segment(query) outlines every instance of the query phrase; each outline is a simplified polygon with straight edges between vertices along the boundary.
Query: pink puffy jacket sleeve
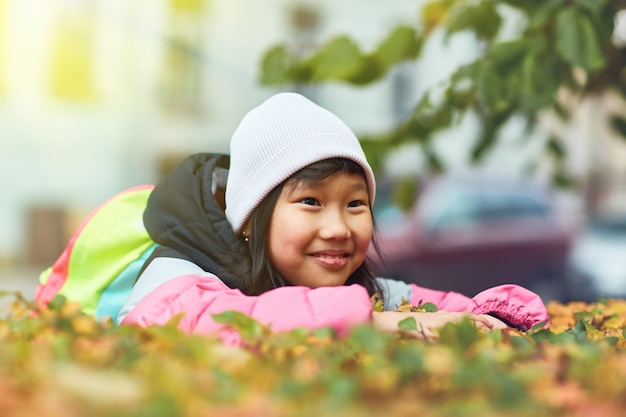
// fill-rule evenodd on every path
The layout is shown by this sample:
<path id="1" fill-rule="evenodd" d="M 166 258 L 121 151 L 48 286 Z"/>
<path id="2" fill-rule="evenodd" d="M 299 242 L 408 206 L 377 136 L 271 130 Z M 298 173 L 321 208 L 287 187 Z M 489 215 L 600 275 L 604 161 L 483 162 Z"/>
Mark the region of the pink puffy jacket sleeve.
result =
<path id="1" fill-rule="evenodd" d="M 526 330 L 542 322 L 549 326 L 549 316 L 545 305 L 539 296 L 533 292 L 517 285 L 509 284 L 497 286 L 483 291 L 472 298 L 467 297 L 459 293 L 434 290 L 421 287 L 411 283 L 412 293 L 412 304 L 417 305 L 421 303 L 430 302 L 436 305 L 439 310 L 450 311 L 463 311 L 475 314 L 490 314 L 519 329 Z"/>
<path id="2" fill-rule="evenodd" d="M 219 335 L 221 339 L 230 344 L 239 344 L 242 340 L 237 332 L 213 320 L 212 315 L 229 310 L 239 311 L 268 326 L 274 331 L 288 331 L 300 327 L 311 328 L 332 327 L 341 335 L 345 335 L 352 325 L 370 322 L 372 313 L 372 303 L 365 288 L 357 285 L 313 289 L 298 286 L 277 288 L 258 296 L 247 296 L 237 289 L 231 289 L 217 279 L 205 276 L 193 275 L 185 275 L 176 278 L 158 287 L 144 298 L 123 320 L 122 324 L 136 324 L 145 326 L 154 324 L 161 325 L 166 323 L 176 315 L 184 313 L 179 325 L 180 329 L 187 333 L 214 333 Z"/>

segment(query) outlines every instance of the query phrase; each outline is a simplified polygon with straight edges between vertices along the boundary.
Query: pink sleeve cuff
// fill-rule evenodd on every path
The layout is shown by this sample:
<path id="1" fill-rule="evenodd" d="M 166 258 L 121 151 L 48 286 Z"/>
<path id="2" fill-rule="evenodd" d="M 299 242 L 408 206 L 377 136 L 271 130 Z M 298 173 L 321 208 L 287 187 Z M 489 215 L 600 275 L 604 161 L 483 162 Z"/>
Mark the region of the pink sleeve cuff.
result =
<path id="1" fill-rule="evenodd" d="M 545 305 L 539 296 L 533 292 L 520 286 L 511 284 L 507 284 L 490 288 L 477 294 L 473 299 L 476 305 L 471 312 L 473 314 L 491 314 L 513 326 L 521 330 L 525 331 L 542 322 L 548 327 L 550 322 L 548 313 Z"/>

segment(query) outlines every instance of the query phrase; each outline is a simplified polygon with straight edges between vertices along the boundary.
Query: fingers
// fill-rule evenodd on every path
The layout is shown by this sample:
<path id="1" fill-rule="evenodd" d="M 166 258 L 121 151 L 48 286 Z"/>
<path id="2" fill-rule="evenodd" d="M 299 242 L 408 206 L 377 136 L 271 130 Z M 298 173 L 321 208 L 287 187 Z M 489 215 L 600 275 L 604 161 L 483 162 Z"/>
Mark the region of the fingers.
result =
<path id="1" fill-rule="evenodd" d="M 411 313 L 393 312 L 380 312 L 374 314 L 373 318 L 375 326 L 382 330 L 398 332 L 406 336 L 419 339 L 430 340 L 437 340 L 439 337 L 439 331 L 446 323 L 455 322 L 468 318 L 474 324 L 477 329 L 485 331 L 490 331 L 503 328 L 505 324 L 496 318 L 486 315 L 477 315 L 461 312 L 441 312 L 429 313 L 415 312 Z M 415 319 L 417 327 L 413 330 L 398 330 L 398 323 L 405 318 L 411 316 Z"/>
<path id="2" fill-rule="evenodd" d="M 481 315 L 471 315 L 469 316 L 470 320 L 473 320 L 477 328 L 481 328 L 485 330 L 491 330 L 494 328 L 494 324 L 486 317 Z"/>
<path id="3" fill-rule="evenodd" d="M 448 317 L 448 319 L 438 323 L 430 323 L 430 325 L 419 324 L 420 332 L 419 337 L 423 339 L 432 340 L 437 340 L 439 336 L 439 331 L 447 322 L 457 322 L 465 318 L 469 319 L 474 324 L 477 329 L 485 331 L 494 331 L 492 330 L 502 329 L 493 322 L 490 316 L 460 313 L 456 315 Z M 500 321 L 496 320 L 494 321 L 498 322 Z"/>

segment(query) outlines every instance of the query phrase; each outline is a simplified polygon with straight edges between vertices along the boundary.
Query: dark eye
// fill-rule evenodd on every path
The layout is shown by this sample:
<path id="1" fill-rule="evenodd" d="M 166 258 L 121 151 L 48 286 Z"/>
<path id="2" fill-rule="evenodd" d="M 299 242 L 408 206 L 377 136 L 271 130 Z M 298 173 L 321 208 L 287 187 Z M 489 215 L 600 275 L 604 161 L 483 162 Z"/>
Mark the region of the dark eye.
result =
<path id="1" fill-rule="evenodd" d="M 365 204 L 365 202 L 361 200 L 353 200 L 355 201 L 351 201 L 348 205 L 348 207 L 357 207 L 364 206 Z"/>
<path id="2" fill-rule="evenodd" d="M 301 203 L 303 204 L 315 206 L 320 204 L 319 203 L 316 199 L 311 197 L 307 197 L 300 200 Z"/>

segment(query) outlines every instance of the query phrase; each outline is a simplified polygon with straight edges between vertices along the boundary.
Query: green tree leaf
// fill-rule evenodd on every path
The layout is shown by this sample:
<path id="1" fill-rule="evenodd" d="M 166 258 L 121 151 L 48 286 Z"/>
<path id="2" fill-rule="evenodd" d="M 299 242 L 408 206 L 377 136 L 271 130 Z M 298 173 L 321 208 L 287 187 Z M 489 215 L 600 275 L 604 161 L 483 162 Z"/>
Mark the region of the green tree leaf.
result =
<path id="1" fill-rule="evenodd" d="M 421 304 L 417 307 L 420 309 L 426 312 L 437 312 L 438 310 L 437 306 L 434 304 L 430 302 L 426 302 L 426 303 Z"/>
<path id="2" fill-rule="evenodd" d="M 348 79 L 360 71 L 363 59 L 358 47 L 353 40 L 345 36 L 341 36 L 333 39 L 324 45 L 320 49 L 311 60 L 313 67 L 313 80 L 343 80 Z"/>
<path id="3" fill-rule="evenodd" d="M 494 66 L 489 62 L 484 62 L 480 67 L 478 78 L 476 81 L 477 85 L 477 90 L 478 96 L 489 109 L 493 109 L 495 111 L 505 105 L 507 100 L 507 90 L 504 84 L 504 80 L 497 72 Z"/>
<path id="4" fill-rule="evenodd" d="M 502 42 L 494 44 L 488 52 L 487 57 L 498 69 L 505 70 L 515 69 L 523 59 L 529 48 L 529 42 L 525 39 L 518 39 L 512 41 Z"/>
<path id="5" fill-rule="evenodd" d="M 376 353 L 380 353 L 384 351 L 386 347 L 387 338 L 392 336 L 389 334 L 383 334 L 374 327 L 369 325 L 360 325 L 352 328 L 348 337 L 347 342 L 350 348 L 350 351 L 354 353 L 359 352 Z"/>
<path id="6" fill-rule="evenodd" d="M 566 151 L 561 142 L 555 136 L 551 136 L 548 140 L 546 144 L 547 149 L 549 154 L 553 156 L 556 159 L 561 160 L 566 156 Z"/>
<path id="7" fill-rule="evenodd" d="M 54 296 L 54 297 L 48 304 L 49 308 L 55 311 L 61 311 L 61 308 L 67 303 L 67 299 L 64 295 L 60 294 L 58 294 Z"/>
<path id="8" fill-rule="evenodd" d="M 418 56 L 422 46 L 423 39 L 418 37 L 415 29 L 407 26 L 399 26 L 393 30 L 385 40 L 379 44 L 374 54 L 387 68 L 404 60 L 414 59 Z"/>
<path id="9" fill-rule="evenodd" d="M 421 32 L 406 24 L 389 31 L 372 54 L 364 54 L 355 43 L 346 36 L 334 38 L 321 46 L 308 59 L 297 59 L 283 47 L 268 52 L 262 66 L 264 83 L 303 83 L 336 80 L 359 86 L 369 85 L 384 77 L 392 67 L 405 60 L 419 58 L 422 46 L 438 27 L 450 35 L 460 31 L 472 31 L 480 40 L 480 56 L 457 69 L 450 76 L 418 97 L 414 110 L 402 124 L 372 138 L 368 153 L 381 168 L 388 152 L 399 145 L 414 142 L 420 145 L 432 174 L 446 169 L 429 143 L 437 131 L 451 127 L 469 111 L 479 116 L 482 132 L 478 142 L 471 151 L 470 160 L 478 163 L 500 138 L 498 131 L 508 118 L 521 116 L 528 121 L 528 131 L 518 133 L 523 137 L 531 137 L 530 133 L 537 129 L 538 114 L 549 109 L 565 119 L 577 106 L 573 103 L 564 103 L 561 91 L 570 91 L 583 97 L 587 94 L 602 94 L 610 88 L 626 97 L 626 78 L 623 71 L 626 53 L 611 43 L 617 12 L 624 7 L 610 0 L 432 0 L 420 7 Z M 504 8 L 513 8 L 520 18 L 512 22 L 517 34 L 507 32 L 507 42 L 497 42 L 504 15 Z M 568 167 L 559 159 L 550 172 L 557 185 L 572 182 L 567 173 Z M 428 100 L 443 89 L 444 96 L 434 104 Z M 617 131 L 622 131 L 618 120 L 611 122 Z M 539 164 L 528 163 L 529 173 Z"/>
<path id="10" fill-rule="evenodd" d="M 492 1 L 484 1 L 475 6 L 469 6 L 461 8 L 459 12 L 450 17 L 448 24 L 448 34 L 452 34 L 460 31 L 469 29 L 473 31 L 477 37 L 484 39 L 493 39 L 498 32 L 502 23 L 502 19 L 496 8 L 496 3 Z"/>
<path id="11" fill-rule="evenodd" d="M 458 322 L 450 322 L 441 327 L 439 333 L 441 342 L 462 351 L 468 348 L 479 340 L 481 335 L 479 331 L 471 320 L 467 319 L 464 319 Z"/>
<path id="12" fill-rule="evenodd" d="M 617 131 L 620 135 L 621 139 L 626 141 L 626 118 L 622 116 L 618 115 L 613 115 L 610 119 L 610 123 L 612 128 Z"/>
<path id="13" fill-rule="evenodd" d="M 422 148 L 430 169 L 433 173 L 438 174 L 445 172 L 446 168 L 445 164 L 441 159 L 434 151 L 430 145 L 427 143 L 423 145 L 422 144 Z"/>
<path id="14" fill-rule="evenodd" d="M 410 316 L 403 319 L 398 322 L 398 327 L 400 330 L 407 331 L 417 331 L 418 329 L 417 327 L 417 323 L 414 317 Z"/>
<path id="15" fill-rule="evenodd" d="M 247 315 L 237 311 L 231 310 L 221 313 L 212 315 L 215 322 L 227 324 L 231 326 L 239 332 L 244 339 L 250 342 L 256 342 L 256 340 L 269 330 L 259 322 Z"/>
<path id="16" fill-rule="evenodd" d="M 606 64 L 606 60 L 602 51 L 598 35 L 589 17 L 574 7 L 568 7 L 559 13 L 556 20 L 556 49 L 564 59 L 574 65 L 579 66 L 589 73 L 595 72 L 603 68 Z"/>
<path id="17" fill-rule="evenodd" d="M 278 84 L 286 81 L 288 72 L 291 65 L 291 58 L 289 53 L 284 45 L 277 45 L 266 51 L 262 58 L 261 65 L 261 77 L 260 82 L 267 85 Z"/>
<path id="18" fill-rule="evenodd" d="M 536 14 L 542 11 L 547 7 L 549 8 L 558 7 L 562 6 L 566 0 L 503 0 L 502 3 L 507 4 L 515 8 L 523 10 L 529 14 Z"/>
<path id="19" fill-rule="evenodd" d="M 453 6 L 456 0 L 436 0 L 427 2 L 421 10 L 420 16 L 425 28 L 426 33 L 429 33 L 436 27 L 443 24 L 448 14 L 449 9 Z"/>
<path id="20" fill-rule="evenodd" d="M 361 65 L 357 72 L 348 77 L 347 79 L 351 84 L 360 85 L 368 84 L 382 77 L 388 69 L 388 67 L 383 66 L 379 60 L 374 56 L 365 56 L 361 58 Z"/>
<path id="21" fill-rule="evenodd" d="M 586 9 L 593 13 L 594 15 L 599 16 L 604 8 L 609 4 L 609 0 L 574 0 L 574 3 L 582 8 Z"/>
<path id="22" fill-rule="evenodd" d="M 554 61 L 554 57 L 550 57 L 547 52 L 543 49 L 544 45 L 540 45 L 531 53 L 525 56 L 520 69 L 521 73 L 521 100 L 520 105 L 526 110 L 533 112 L 538 111 L 544 107 L 552 105 L 555 99 L 556 93 L 560 85 L 558 64 Z"/>

